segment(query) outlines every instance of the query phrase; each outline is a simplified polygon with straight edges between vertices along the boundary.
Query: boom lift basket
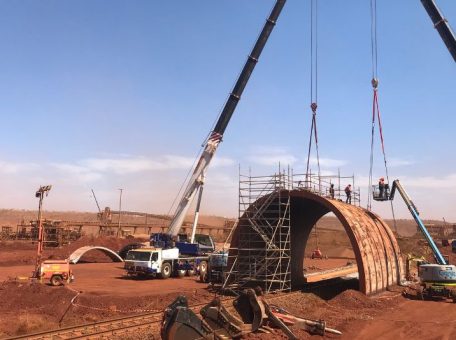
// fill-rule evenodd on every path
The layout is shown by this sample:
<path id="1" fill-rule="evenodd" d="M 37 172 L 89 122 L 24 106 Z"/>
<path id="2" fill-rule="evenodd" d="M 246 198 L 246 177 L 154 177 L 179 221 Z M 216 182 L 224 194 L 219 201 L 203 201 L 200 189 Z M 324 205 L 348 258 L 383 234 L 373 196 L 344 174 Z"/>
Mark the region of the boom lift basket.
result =
<path id="1" fill-rule="evenodd" d="M 372 191 L 373 199 L 376 201 L 386 201 L 390 200 L 390 189 L 388 184 L 385 184 L 383 191 L 382 193 L 379 185 L 373 185 L 372 187 Z"/>

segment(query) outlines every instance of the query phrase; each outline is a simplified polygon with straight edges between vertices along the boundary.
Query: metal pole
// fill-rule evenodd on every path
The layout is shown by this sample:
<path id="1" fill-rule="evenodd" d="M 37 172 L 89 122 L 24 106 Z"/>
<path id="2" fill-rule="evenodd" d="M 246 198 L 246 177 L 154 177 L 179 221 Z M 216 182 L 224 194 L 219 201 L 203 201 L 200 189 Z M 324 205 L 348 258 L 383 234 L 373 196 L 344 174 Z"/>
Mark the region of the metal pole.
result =
<path id="1" fill-rule="evenodd" d="M 118 223 L 118 228 L 117 235 L 118 237 L 120 232 L 121 226 L 121 221 L 122 203 L 122 197 L 123 189 L 121 188 L 117 189 L 120 191 L 119 202 L 119 206 Z"/>
<path id="2" fill-rule="evenodd" d="M 37 224 L 38 230 L 38 237 L 37 254 L 35 270 L 35 277 L 37 277 L 37 273 L 38 274 L 41 261 L 42 254 L 43 248 L 43 240 L 42 219 L 42 211 L 43 193 L 39 191 L 39 198 L 38 219 L 38 226 Z"/>
<path id="3" fill-rule="evenodd" d="M 189 242 L 194 243 L 196 231 L 199 215 L 200 206 L 202 198 L 203 191 L 204 185 L 201 185 L 199 189 L 197 204 L 195 210 L 195 214 L 192 228 L 191 241 Z"/>
<path id="4" fill-rule="evenodd" d="M 36 260 L 35 269 L 33 276 L 35 278 L 40 278 L 40 271 L 41 261 L 43 249 L 43 236 L 42 213 L 42 206 L 45 192 L 47 196 L 52 186 L 48 185 L 46 186 L 41 186 L 36 193 L 35 197 L 39 198 L 38 217 L 38 235 L 37 256 Z"/>
<path id="5" fill-rule="evenodd" d="M 340 168 L 338 168 L 338 199 L 340 199 L 340 194 L 341 188 L 340 183 L 341 185 L 340 178 Z"/>

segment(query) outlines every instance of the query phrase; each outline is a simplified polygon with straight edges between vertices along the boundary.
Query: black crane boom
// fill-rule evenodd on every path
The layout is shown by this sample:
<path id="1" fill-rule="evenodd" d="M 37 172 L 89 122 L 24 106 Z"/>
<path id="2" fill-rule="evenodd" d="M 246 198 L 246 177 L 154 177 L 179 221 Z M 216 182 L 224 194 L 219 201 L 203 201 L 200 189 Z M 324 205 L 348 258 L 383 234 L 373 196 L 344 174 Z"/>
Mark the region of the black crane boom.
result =
<path id="1" fill-rule="evenodd" d="M 227 100 L 215 126 L 205 144 L 204 149 L 189 180 L 186 188 L 177 207 L 173 218 L 168 229 L 168 234 L 174 237 L 178 234 L 188 210 L 197 192 L 202 190 L 206 171 L 221 141 L 226 128 L 233 114 L 250 77 L 256 65 L 264 47 L 287 0 L 276 0 L 275 4 L 241 72 L 234 87 L 231 92 Z M 194 228 L 196 227 L 196 223 L 194 223 Z"/>
<path id="2" fill-rule="evenodd" d="M 275 5 L 272 10 L 246 62 L 231 93 L 230 94 L 221 113 L 213 131 L 222 135 L 223 135 L 228 124 L 250 77 L 257 63 L 263 49 L 287 0 L 277 0 Z"/>
<path id="3" fill-rule="evenodd" d="M 435 27 L 449 51 L 456 63 L 456 40 L 455 35 L 450 26 L 447 20 L 446 20 L 434 1 L 435 0 L 421 0 L 424 7 L 432 21 Z"/>

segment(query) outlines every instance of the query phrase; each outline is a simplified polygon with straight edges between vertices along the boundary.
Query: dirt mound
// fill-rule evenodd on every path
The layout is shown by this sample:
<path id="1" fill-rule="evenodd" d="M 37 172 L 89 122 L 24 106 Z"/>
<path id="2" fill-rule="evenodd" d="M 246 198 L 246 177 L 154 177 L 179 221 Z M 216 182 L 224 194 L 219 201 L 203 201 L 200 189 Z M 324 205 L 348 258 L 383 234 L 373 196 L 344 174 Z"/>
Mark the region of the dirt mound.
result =
<path id="1" fill-rule="evenodd" d="M 0 314 L 2 315 L 0 336 L 3 334 L 7 335 L 24 334 L 41 330 L 57 326 L 58 321 L 64 313 L 75 293 L 64 287 L 52 287 L 37 283 L 20 283 L 13 281 L 6 281 L 0 284 Z"/>
<path id="2" fill-rule="evenodd" d="M 329 303 L 334 306 L 353 309 L 366 308 L 375 308 L 379 306 L 378 302 L 371 298 L 358 291 L 352 290 L 345 290 L 332 299 Z"/>
<path id="3" fill-rule="evenodd" d="M 37 245 L 33 243 L 29 242 L 19 241 L 0 241 L 0 248 L 3 252 L 3 250 L 7 251 L 18 250 L 35 250 L 37 247 Z"/>
<path id="4" fill-rule="evenodd" d="M 69 290 L 63 286 L 59 287 L 53 287 L 37 283 L 18 283 L 20 282 L 10 281 L 6 281 L 0 284 L 0 312 L 7 312 L 27 309 L 28 311 L 39 310 L 41 314 L 45 314 L 51 316 L 59 316 L 67 306 L 70 300 L 75 296 L 75 292 Z"/>
<path id="5" fill-rule="evenodd" d="M 183 283 L 180 291 L 160 295 L 140 294 L 136 296 L 121 296 L 81 292 L 68 310 L 72 298 L 78 293 L 70 287 L 54 287 L 43 284 L 33 283 L 21 283 L 11 280 L 0 283 L 0 337 L 16 335 L 47 330 L 59 327 L 59 321 L 63 327 L 78 324 L 94 322 L 102 319 L 106 319 L 149 311 L 161 311 L 173 301 L 180 294 L 185 294 L 190 304 L 212 301 L 213 294 L 206 289 L 186 289 Z"/>

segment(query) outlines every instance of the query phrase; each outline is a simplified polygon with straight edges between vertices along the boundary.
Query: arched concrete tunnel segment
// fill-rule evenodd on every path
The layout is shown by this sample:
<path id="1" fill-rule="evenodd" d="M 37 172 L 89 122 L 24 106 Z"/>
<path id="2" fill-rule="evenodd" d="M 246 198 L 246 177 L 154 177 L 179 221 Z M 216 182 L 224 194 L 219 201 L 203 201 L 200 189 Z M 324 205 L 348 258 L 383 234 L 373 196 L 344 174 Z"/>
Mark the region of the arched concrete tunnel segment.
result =
<path id="1" fill-rule="evenodd" d="M 104 253 L 108 256 L 115 262 L 123 262 L 123 259 L 117 253 L 110 249 L 105 247 L 97 246 L 84 246 L 80 248 L 79 248 L 72 253 L 69 257 L 69 262 L 73 264 L 76 264 L 80 259 L 83 255 L 90 251 L 96 250 Z"/>
<path id="2" fill-rule="evenodd" d="M 336 200 L 323 197 L 306 190 L 281 190 L 280 195 L 290 197 L 291 279 L 292 288 L 304 285 L 303 268 L 305 246 L 314 225 L 321 217 L 331 212 L 337 217 L 343 226 L 349 238 L 355 254 L 359 273 L 359 290 L 366 294 L 371 294 L 385 290 L 389 286 L 400 283 L 404 276 L 403 261 L 400 249 L 394 235 L 388 225 L 377 215 L 365 209 Z M 241 223 L 243 217 L 233 234 L 230 255 L 236 255 L 239 236 L 244 228 L 248 228 L 248 225 Z M 278 191 L 258 199 L 267 201 L 267 196 L 279 195 Z"/>

